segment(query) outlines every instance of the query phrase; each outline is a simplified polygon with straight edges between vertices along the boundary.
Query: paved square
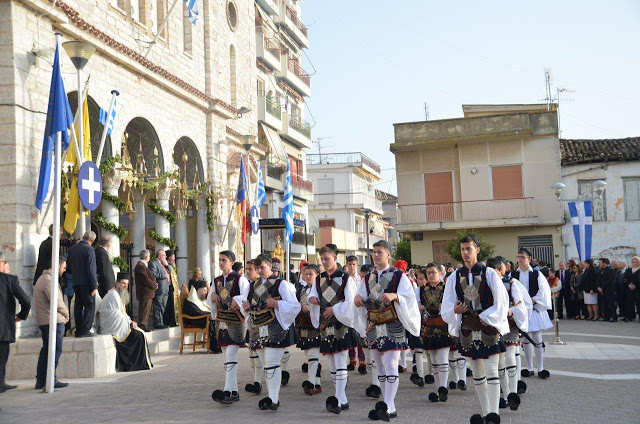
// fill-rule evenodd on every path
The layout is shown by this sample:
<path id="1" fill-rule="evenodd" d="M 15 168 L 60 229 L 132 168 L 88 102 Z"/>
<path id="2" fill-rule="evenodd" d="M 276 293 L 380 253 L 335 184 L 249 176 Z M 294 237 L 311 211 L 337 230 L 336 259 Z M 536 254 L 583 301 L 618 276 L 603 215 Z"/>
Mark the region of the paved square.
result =
<path id="1" fill-rule="evenodd" d="M 300 385 L 307 375 L 299 371 L 305 356 L 294 347 L 290 363 L 291 381 L 281 392 L 281 408 L 276 412 L 262 412 L 257 407 L 258 400 L 267 394 L 257 396 L 244 393 L 243 386 L 253 378 L 248 363 L 248 351 L 241 348 L 239 380 L 241 401 L 228 406 L 213 403 L 210 396 L 213 389 L 222 388 L 224 379 L 221 355 L 190 353 L 155 358 L 155 368 L 151 371 L 116 375 L 108 378 L 67 380 L 72 384 L 49 395 L 33 390 L 34 381 L 18 381 L 19 389 L 0 394 L 0 423 L 135 422 L 168 423 L 227 422 L 238 423 L 369 422 L 366 415 L 375 402 L 363 395 L 370 378 L 351 371 L 347 392 L 351 409 L 336 416 L 325 411 L 325 399 L 334 393 L 327 372 L 323 371 L 323 394 L 311 397 L 304 394 Z M 591 323 L 564 320 L 560 323 L 567 346 L 551 346 L 552 333 L 545 333 L 546 363 L 552 377 L 547 382 L 534 377 L 527 379 L 529 390 L 523 395 L 521 408 L 516 412 L 501 410 L 503 423 L 639 423 L 640 410 L 637 396 L 640 389 L 640 323 Z M 466 423 L 471 415 L 478 411 L 479 404 L 470 378 L 468 392 L 452 390 L 447 403 L 432 404 L 426 399 L 434 384 L 419 388 L 409 382 L 409 373 L 401 374 L 401 383 L 396 400 L 399 416 L 395 423 Z"/>

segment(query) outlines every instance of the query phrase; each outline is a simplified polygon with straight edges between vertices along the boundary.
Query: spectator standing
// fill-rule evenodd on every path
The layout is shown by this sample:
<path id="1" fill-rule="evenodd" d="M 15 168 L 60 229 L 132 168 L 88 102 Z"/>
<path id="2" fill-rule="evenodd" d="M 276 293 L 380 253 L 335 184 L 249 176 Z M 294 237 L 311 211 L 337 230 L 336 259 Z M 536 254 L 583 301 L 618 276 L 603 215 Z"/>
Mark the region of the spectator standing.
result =
<path id="1" fill-rule="evenodd" d="M 153 302 L 154 329 L 163 329 L 168 327 L 163 322 L 164 311 L 165 311 L 168 299 L 169 287 L 169 279 L 168 264 L 166 260 L 166 252 L 161 250 L 157 254 L 155 260 L 149 263 L 149 270 L 154 276 L 158 285 Z"/>
<path id="2" fill-rule="evenodd" d="M 49 227 L 49 237 L 42 242 L 39 248 L 38 255 L 36 270 L 33 282 L 33 285 L 35 285 L 38 279 L 43 272 L 51 267 L 52 244 L 53 242 L 52 236 L 53 230 L 53 223 Z M 60 227 L 60 234 L 61 236 L 64 230 Z"/>
<path id="3" fill-rule="evenodd" d="M 625 282 L 630 292 L 629 300 L 627 302 L 630 320 L 631 321 L 635 320 L 636 310 L 640 319 L 640 257 L 634 256 L 631 260 L 631 266 L 625 273 Z"/>
<path id="4" fill-rule="evenodd" d="M 69 249 L 67 264 L 67 272 L 72 275 L 75 297 L 74 315 L 76 328 L 75 337 L 91 337 L 94 335 L 90 331 L 93 324 L 95 312 L 95 295 L 98 291 L 98 285 L 96 259 L 95 251 L 92 247 L 97 235 L 92 231 L 88 231 L 83 235 L 82 239 Z"/>
<path id="5" fill-rule="evenodd" d="M 153 300 L 155 296 L 155 292 L 158 287 L 158 285 L 154 276 L 148 268 L 150 257 L 150 252 L 144 248 L 140 253 L 140 260 L 135 266 L 134 273 L 136 292 L 136 296 L 139 302 L 138 321 L 138 326 L 144 331 L 148 331 L 147 323 L 151 310 Z"/>
<path id="6" fill-rule="evenodd" d="M 98 277 L 98 292 L 101 298 L 105 296 L 109 290 L 113 289 L 115 282 L 115 275 L 113 270 L 111 254 L 110 253 L 112 238 L 108 235 L 103 235 L 100 240 L 100 245 L 95 249 L 97 273 Z"/>
<path id="7" fill-rule="evenodd" d="M 166 250 L 166 259 L 168 266 L 164 268 L 167 270 L 170 278 L 169 281 L 169 288 L 167 304 L 163 318 L 164 325 L 171 327 L 176 327 L 178 320 L 178 305 L 179 289 L 177 269 L 175 262 L 176 258 L 176 253 L 172 250 Z"/>
<path id="8" fill-rule="evenodd" d="M 574 320 L 581 319 L 579 320 L 584 320 L 586 315 L 584 301 L 584 295 L 581 286 L 582 273 L 580 263 L 575 263 L 573 260 L 569 262 L 571 272 L 569 275 L 569 285 L 572 295 L 572 302 L 574 306 Z"/>
<path id="9" fill-rule="evenodd" d="M 622 261 L 611 260 L 611 268 L 615 271 L 614 279 L 614 283 L 616 295 L 616 300 L 619 310 L 619 314 L 625 322 L 627 321 L 626 316 L 627 316 L 626 311 L 627 307 L 626 300 L 628 289 L 625 290 L 624 281 L 624 274 L 626 270 L 626 263 Z"/>
<path id="10" fill-rule="evenodd" d="M 599 265 L 600 269 L 598 275 L 598 291 L 602 294 L 604 310 L 603 312 L 604 320 L 608 320 L 611 322 L 617 322 L 617 314 L 615 286 L 615 271 L 611 268 L 609 259 L 605 258 L 601 258 L 599 261 Z"/>
<path id="11" fill-rule="evenodd" d="M 35 389 L 40 390 L 44 388 L 46 382 L 47 372 L 49 341 L 50 317 L 50 311 L 52 295 L 51 289 L 53 268 L 44 271 L 36 283 L 34 290 L 34 299 L 37 324 L 40 330 L 43 344 L 38 359 Z M 62 351 L 62 346 L 65 329 L 65 325 L 69 320 L 69 311 L 66 306 L 60 285 L 58 285 L 56 328 L 55 370 L 57 367 Z M 58 274 L 61 278 L 66 269 L 66 259 L 61 256 L 59 260 Z M 59 382 L 56 377 L 54 380 L 54 388 L 63 388 L 68 386 L 68 383 Z"/>
<path id="12" fill-rule="evenodd" d="M 588 316 L 587 320 L 596 321 L 598 320 L 598 309 L 597 276 L 593 260 L 588 258 L 584 263 L 585 268 L 581 280 L 581 284 L 584 297 L 584 302 L 587 307 L 588 312 Z"/>
<path id="13" fill-rule="evenodd" d="M 563 320 L 566 310 L 566 315 L 568 319 L 572 319 L 574 315 L 574 309 L 572 299 L 572 291 L 569 282 L 569 278 L 571 274 L 571 269 L 566 269 L 565 262 L 561 261 L 558 265 L 558 269 L 556 275 L 560 280 L 562 286 L 557 303 L 558 318 Z"/>
<path id="14" fill-rule="evenodd" d="M 30 299 L 20 286 L 17 276 L 8 274 L 9 270 L 9 266 L 5 259 L 3 252 L 0 252 L 0 393 L 16 388 L 17 386 L 6 384 L 5 380 L 6 372 L 6 366 L 10 349 L 10 344 L 15 342 L 16 322 L 27 319 L 31 306 Z M 16 298 L 21 306 L 20 313 L 16 314 Z"/>

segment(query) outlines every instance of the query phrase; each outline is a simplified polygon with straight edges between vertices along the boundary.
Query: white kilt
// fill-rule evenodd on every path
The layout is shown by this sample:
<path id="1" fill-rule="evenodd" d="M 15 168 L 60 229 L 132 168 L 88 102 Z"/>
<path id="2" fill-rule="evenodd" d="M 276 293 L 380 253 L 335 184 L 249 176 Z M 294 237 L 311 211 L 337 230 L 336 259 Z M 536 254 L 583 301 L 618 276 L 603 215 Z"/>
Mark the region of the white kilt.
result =
<path id="1" fill-rule="evenodd" d="M 548 329 L 552 327 L 552 323 L 546 310 L 540 311 L 534 307 L 531 315 L 529 321 L 528 332 L 542 331 Z"/>

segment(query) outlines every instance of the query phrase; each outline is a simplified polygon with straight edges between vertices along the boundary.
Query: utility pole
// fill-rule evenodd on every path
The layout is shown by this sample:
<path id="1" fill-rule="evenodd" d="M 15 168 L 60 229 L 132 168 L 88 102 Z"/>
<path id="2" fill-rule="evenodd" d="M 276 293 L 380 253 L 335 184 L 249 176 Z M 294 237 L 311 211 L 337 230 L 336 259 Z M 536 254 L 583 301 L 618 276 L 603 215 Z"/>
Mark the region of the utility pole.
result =
<path id="1" fill-rule="evenodd" d="M 424 109 L 425 117 L 425 121 L 428 121 L 429 119 L 429 108 L 426 101 L 425 103 L 424 101 Z"/>

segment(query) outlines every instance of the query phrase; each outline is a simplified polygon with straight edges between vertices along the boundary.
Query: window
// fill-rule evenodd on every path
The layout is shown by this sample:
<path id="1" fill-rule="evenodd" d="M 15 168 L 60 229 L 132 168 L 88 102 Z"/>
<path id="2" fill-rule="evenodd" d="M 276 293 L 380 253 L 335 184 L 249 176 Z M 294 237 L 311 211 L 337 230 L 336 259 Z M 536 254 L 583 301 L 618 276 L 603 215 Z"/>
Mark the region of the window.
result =
<path id="1" fill-rule="evenodd" d="M 189 10 L 186 2 L 183 2 L 183 17 L 182 21 L 183 29 L 183 44 L 184 52 L 188 54 L 193 54 L 193 36 L 194 26 L 191 21 L 189 17 Z M 164 36 L 164 30 L 162 34 Z"/>
<path id="2" fill-rule="evenodd" d="M 578 180 L 578 198 L 591 198 L 593 207 L 592 209 L 593 217 L 593 222 L 603 221 L 607 221 L 606 210 L 606 191 L 603 193 L 601 198 L 598 198 L 594 191 L 592 183 L 597 180 Z"/>
<path id="3" fill-rule="evenodd" d="M 335 227 L 335 219 L 319 219 L 319 226 L 320 228 L 327 227 Z"/>
<path id="4" fill-rule="evenodd" d="M 511 165 L 509 166 L 498 166 L 492 167 L 493 199 L 508 199 L 521 198 L 523 197 L 522 176 L 521 165 Z"/>
<path id="5" fill-rule="evenodd" d="M 264 81 L 260 78 L 258 78 L 257 81 L 257 95 L 260 96 L 265 96 L 265 85 Z"/>
<path id="6" fill-rule="evenodd" d="M 237 8 L 234 2 L 232 1 L 228 1 L 227 4 L 226 10 L 227 14 L 227 18 L 228 24 L 231 30 L 234 31 L 237 29 L 238 25 L 238 21 Z"/>
<path id="7" fill-rule="evenodd" d="M 230 99 L 232 106 L 236 107 L 237 103 L 236 74 L 236 53 L 235 48 L 232 44 L 230 47 L 230 56 L 229 54 L 230 62 L 229 70 L 230 74 Z"/>
<path id="8" fill-rule="evenodd" d="M 632 178 L 624 178 L 624 193 L 625 215 L 625 220 L 630 221 L 635 221 L 640 220 L 640 177 L 636 177 Z"/>

